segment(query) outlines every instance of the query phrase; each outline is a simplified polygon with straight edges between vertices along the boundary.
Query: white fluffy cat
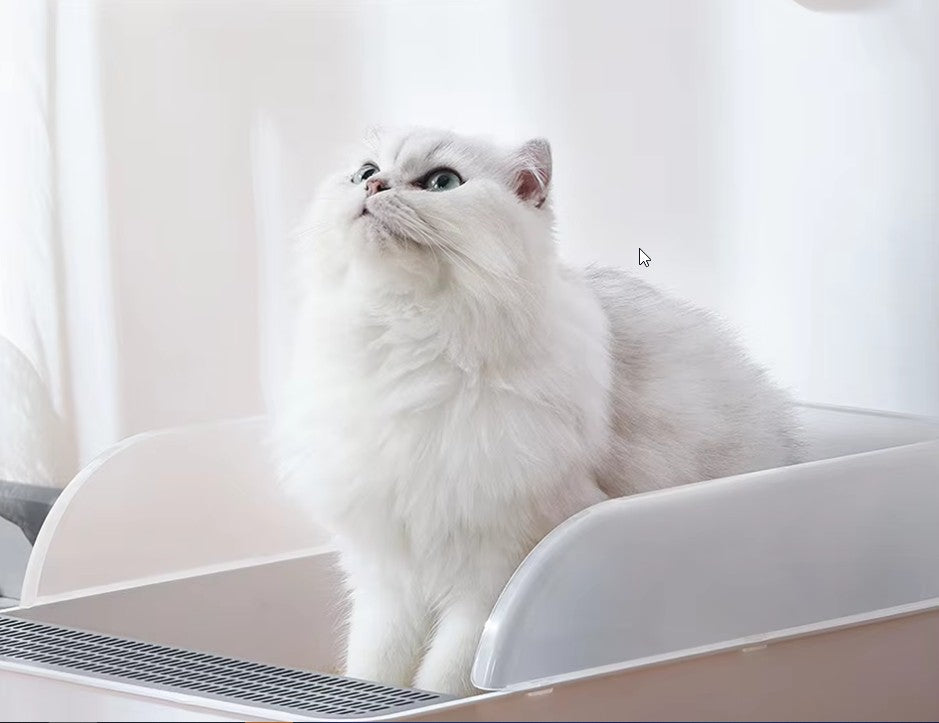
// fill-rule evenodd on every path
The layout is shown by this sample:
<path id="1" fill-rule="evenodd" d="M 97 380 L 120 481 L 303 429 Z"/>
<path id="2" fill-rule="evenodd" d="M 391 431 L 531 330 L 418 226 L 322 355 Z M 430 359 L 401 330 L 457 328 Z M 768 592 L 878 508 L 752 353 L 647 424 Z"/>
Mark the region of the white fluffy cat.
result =
<path id="1" fill-rule="evenodd" d="M 579 510 L 608 498 L 793 462 L 796 454 L 789 403 L 708 315 L 669 297 L 615 269 L 569 267 L 557 258 L 548 193 L 552 165 L 548 143 L 538 139 L 514 150 L 445 132 L 421 130 L 377 137 L 359 160 L 324 184 L 302 237 L 310 261 L 302 270 L 308 287 L 296 334 L 293 366 L 276 418 L 283 478 L 319 521 L 334 534 L 352 597 L 346 673 L 353 677 L 456 694 L 472 691 L 469 673 L 482 627 L 502 587 L 525 555 L 548 531 Z"/>

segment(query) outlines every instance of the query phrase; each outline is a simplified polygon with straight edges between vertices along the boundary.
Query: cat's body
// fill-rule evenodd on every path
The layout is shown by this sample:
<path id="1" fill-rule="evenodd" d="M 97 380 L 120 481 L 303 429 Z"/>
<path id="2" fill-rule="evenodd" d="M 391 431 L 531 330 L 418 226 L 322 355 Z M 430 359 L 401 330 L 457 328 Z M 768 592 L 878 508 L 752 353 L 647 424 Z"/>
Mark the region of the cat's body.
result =
<path id="1" fill-rule="evenodd" d="M 501 588 L 526 553 L 554 526 L 590 504 L 615 496 L 792 462 L 794 453 L 788 403 L 707 316 L 616 270 L 568 268 L 556 258 L 545 199 L 551 166 L 546 144 L 534 143 L 511 155 L 483 142 L 425 131 L 381 141 L 372 173 L 331 181 L 313 212 L 308 296 L 300 313 L 293 368 L 276 420 L 284 479 L 335 536 L 353 597 L 347 671 L 351 676 L 454 693 L 470 691 L 469 668 L 483 624 Z M 435 194 L 421 186 L 438 166 L 458 170 L 460 183 Z"/>

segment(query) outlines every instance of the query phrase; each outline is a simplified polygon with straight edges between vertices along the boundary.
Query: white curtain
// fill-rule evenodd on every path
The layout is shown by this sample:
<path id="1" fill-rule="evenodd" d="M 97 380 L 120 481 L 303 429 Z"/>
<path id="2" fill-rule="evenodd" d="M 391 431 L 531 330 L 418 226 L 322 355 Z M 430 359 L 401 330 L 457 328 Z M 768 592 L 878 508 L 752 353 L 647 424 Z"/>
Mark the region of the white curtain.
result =
<path id="1" fill-rule="evenodd" d="M 906 0 L 887 3 L 599 0 L 360 1 L 295 3 L 288 0 L 123 2 L 119 0 L 0 0 L 0 478 L 58 485 L 114 441 L 144 430 L 263 413 L 266 379 L 276 384 L 285 354 L 277 342 L 289 328 L 282 286 L 290 259 L 283 239 L 315 185 L 364 126 L 386 124 L 442 125 L 501 136 L 547 135 L 553 142 L 557 169 L 554 190 L 563 250 L 570 259 L 633 266 L 639 243 L 656 261 L 642 275 L 730 318 L 758 359 L 805 400 L 939 414 L 939 249 L 935 206 L 939 158 L 934 129 L 939 111 L 939 5 Z"/>
<path id="2" fill-rule="evenodd" d="M 66 364 L 67 356 L 61 313 L 63 299 L 58 281 L 61 270 L 56 229 L 51 78 L 50 68 L 51 44 L 50 12 L 45 2 L 0 2 L 0 479 L 48 485 L 63 485 L 75 469 L 74 441 L 68 421 L 70 417 Z"/>

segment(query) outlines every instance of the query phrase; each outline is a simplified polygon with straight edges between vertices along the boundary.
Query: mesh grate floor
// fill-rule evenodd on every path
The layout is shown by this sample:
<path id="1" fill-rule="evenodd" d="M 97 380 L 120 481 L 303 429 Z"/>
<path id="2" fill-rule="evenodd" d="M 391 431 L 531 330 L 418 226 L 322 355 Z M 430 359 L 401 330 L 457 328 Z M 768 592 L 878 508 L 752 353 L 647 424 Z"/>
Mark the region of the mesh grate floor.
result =
<path id="1" fill-rule="evenodd" d="M 0 615 L 0 659 L 37 664 L 49 668 L 210 698 L 243 705 L 252 705 L 305 716 L 358 717 L 391 713 L 444 701 L 447 697 L 423 691 L 395 688 L 368 682 L 251 662 L 14 618 Z"/>

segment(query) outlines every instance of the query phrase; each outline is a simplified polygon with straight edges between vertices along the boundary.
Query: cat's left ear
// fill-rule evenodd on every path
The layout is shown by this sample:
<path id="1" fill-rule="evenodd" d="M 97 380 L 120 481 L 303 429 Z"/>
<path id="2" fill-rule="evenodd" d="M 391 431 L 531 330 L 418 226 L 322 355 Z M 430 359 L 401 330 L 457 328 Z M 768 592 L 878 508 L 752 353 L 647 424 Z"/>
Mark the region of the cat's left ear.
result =
<path id="1" fill-rule="evenodd" d="M 514 182 L 516 195 L 523 201 L 539 208 L 543 205 L 547 197 L 552 171 L 552 164 L 550 144 L 546 139 L 538 138 L 527 142 L 516 151 L 514 168 L 515 172 Z"/>

